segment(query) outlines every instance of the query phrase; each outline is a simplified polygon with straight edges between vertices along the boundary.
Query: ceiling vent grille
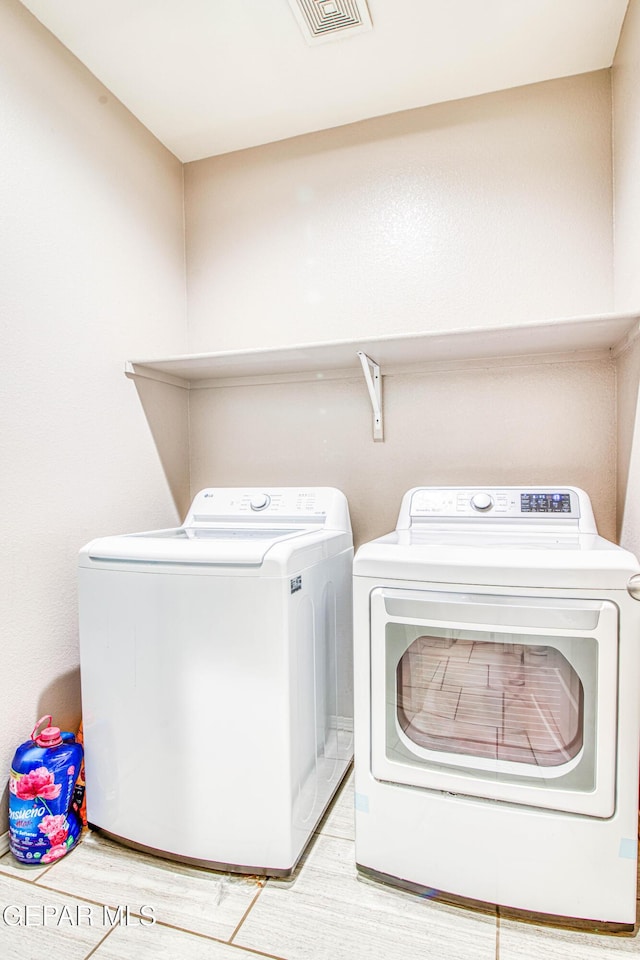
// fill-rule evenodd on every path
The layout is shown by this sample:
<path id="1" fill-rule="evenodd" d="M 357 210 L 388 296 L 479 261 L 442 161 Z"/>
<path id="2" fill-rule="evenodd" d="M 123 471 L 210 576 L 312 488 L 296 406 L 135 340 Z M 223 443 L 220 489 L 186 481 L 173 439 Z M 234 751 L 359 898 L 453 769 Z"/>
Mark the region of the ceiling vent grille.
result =
<path id="1" fill-rule="evenodd" d="M 372 22 L 365 0 L 289 0 L 290 5 L 308 43 L 315 44 L 372 29 Z"/>

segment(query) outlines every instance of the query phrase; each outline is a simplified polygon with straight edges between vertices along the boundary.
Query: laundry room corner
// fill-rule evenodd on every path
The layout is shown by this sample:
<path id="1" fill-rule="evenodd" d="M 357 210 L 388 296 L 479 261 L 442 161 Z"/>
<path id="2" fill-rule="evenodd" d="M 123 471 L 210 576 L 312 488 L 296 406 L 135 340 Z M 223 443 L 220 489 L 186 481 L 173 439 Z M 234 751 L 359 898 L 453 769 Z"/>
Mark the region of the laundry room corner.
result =
<path id="1" fill-rule="evenodd" d="M 190 502 L 190 463 L 189 390 L 183 386 L 139 376 L 133 376 L 132 380 L 164 473 L 178 517 L 184 517 Z"/>

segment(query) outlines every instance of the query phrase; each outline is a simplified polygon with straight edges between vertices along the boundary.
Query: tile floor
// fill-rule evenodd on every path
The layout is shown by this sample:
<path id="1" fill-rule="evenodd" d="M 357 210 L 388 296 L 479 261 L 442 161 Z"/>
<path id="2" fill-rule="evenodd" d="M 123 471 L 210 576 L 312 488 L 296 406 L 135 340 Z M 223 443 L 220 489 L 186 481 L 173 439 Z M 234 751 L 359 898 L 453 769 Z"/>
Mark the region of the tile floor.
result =
<path id="1" fill-rule="evenodd" d="M 353 848 L 353 782 L 349 777 L 324 821 L 293 881 L 233 877 L 170 863 L 129 851 L 91 833 L 68 857 L 46 868 L 24 868 L 8 854 L 0 859 L 0 959 L 7 960 L 248 960 L 263 957 L 291 960 L 552 960 L 613 960 L 630 954 L 640 958 L 640 938 L 635 935 L 611 935 L 558 928 L 505 918 L 498 909 L 473 910 L 438 902 L 361 880 L 356 875 Z M 156 923 L 147 922 L 151 906 Z"/>

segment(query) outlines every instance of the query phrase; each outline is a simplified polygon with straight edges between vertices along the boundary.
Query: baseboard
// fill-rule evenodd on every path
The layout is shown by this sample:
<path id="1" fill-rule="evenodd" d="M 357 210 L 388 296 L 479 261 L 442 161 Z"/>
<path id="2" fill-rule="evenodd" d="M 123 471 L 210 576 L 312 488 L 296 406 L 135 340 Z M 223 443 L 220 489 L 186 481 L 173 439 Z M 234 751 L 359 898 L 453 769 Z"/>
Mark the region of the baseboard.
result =
<path id="1" fill-rule="evenodd" d="M 0 857 L 4 855 L 9 852 L 9 833 L 8 831 L 0 835 Z"/>

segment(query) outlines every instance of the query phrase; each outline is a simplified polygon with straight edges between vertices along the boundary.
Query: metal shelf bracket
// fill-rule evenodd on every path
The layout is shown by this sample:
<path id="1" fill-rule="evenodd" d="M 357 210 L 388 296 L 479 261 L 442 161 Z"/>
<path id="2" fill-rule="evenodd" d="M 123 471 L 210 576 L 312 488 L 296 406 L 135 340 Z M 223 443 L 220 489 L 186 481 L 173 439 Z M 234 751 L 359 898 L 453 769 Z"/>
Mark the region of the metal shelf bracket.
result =
<path id="1" fill-rule="evenodd" d="M 368 390 L 373 412 L 373 441 L 383 441 L 382 393 L 382 378 L 379 365 L 373 361 L 362 351 L 357 351 L 362 367 L 366 385 Z"/>

